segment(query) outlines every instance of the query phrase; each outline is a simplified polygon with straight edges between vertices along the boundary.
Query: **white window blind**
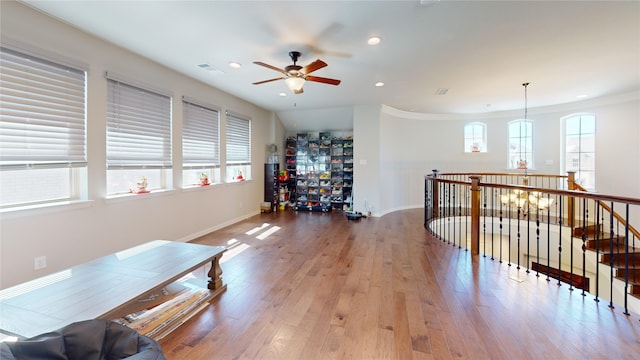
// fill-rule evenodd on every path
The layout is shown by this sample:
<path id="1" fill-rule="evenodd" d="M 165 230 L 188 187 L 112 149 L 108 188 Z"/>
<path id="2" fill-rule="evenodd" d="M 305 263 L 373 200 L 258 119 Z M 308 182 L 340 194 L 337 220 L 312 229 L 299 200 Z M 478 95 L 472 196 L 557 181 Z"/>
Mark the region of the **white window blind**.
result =
<path id="1" fill-rule="evenodd" d="M 3 169 L 74 167 L 86 166 L 86 103 L 85 99 L 86 79 L 85 71 L 73 68 L 2 47 L 0 51 L 0 135 L 0 164 Z"/>
<path id="2" fill-rule="evenodd" d="M 226 163 L 229 165 L 247 165 L 251 164 L 251 120 L 231 113 L 227 113 L 226 132 Z"/>
<path id="3" fill-rule="evenodd" d="M 171 101 L 170 97 L 134 86 L 112 79 L 108 79 L 107 118 L 107 169 L 139 169 L 143 168 L 152 169 L 170 168 L 172 164 L 171 149 Z"/>
<path id="4" fill-rule="evenodd" d="M 184 117 L 183 124 L 183 167 L 186 169 L 192 168 L 219 167 L 220 163 L 219 132 L 219 111 L 195 104 L 184 99 L 183 104 Z"/>

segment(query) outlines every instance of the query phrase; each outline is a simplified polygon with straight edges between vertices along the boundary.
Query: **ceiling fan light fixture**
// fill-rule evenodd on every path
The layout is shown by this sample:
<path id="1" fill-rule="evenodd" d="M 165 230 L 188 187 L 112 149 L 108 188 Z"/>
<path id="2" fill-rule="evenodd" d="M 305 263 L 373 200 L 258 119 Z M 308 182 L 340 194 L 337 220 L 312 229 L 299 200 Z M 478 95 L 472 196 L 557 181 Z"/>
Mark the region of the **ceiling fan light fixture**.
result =
<path id="1" fill-rule="evenodd" d="M 305 79 L 301 77 L 288 77 L 285 81 L 285 82 L 287 86 L 291 91 L 296 92 L 300 91 L 301 90 L 305 83 Z"/>

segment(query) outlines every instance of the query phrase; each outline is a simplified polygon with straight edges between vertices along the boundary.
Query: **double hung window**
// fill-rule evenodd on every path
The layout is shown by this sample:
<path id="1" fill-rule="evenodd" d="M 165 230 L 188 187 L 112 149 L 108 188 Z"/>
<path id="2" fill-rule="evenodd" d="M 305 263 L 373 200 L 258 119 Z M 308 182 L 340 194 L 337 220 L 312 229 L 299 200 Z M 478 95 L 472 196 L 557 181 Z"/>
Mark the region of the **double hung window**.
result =
<path id="1" fill-rule="evenodd" d="M 86 71 L 82 69 L 3 47 L 0 50 L 0 142 L 0 206 L 4 209 L 86 199 L 86 169 L 87 165 L 86 150 Z"/>
<path id="2" fill-rule="evenodd" d="M 486 124 L 478 122 L 475 122 L 464 125 L 464 152 L 487 152 L 486 128 Z"/>
<path id="3" fill-rule="evenodd" d="M 172 188 L 171 170 L 172 166 L 171 145 L 171 100 L 170 96 L 125 83 L 108 75 L 107 116 L 107 144 L 106 148 L 107 168 L 107 196 L 122 194 L 131 192 L 137 193 L 160 189 Z"/>
<path id="4" fill-rule="evenodd" d="M 227 112 L 226 119 L 226 181 L 238 181 L 252 178 L 251 177 L 251 120 L 242 116 Z"/>
<path id="5" fill-rule="evenodd" d="M 533 154 L 533 123 L 528 120 L 517 120 L 509 123 L 508 128 L 508 168 L 513 169 L 521 169 L 532 168 L 534 163 Z"/>
<path id="6" fill-rule="evenodd" d="M 213 183 L 220 183 L 220 170 L 219 111 L 210 106 L 200 105 L 194 101 L 183 99 L 183 185 L 188 186 L 199 185 L 203 186 Z"/>
<path id="7" fill-rule="evenodd" d="M 576 182 L 588 190 L 595 190 L 595 130 L 596 132 L 595 117 L 593 114 L 581 114 L 579 115 L 574 115 L 564 119 L 565 139 L 565 157 L 564 162 L 566 171 L 574 171 Z"/>

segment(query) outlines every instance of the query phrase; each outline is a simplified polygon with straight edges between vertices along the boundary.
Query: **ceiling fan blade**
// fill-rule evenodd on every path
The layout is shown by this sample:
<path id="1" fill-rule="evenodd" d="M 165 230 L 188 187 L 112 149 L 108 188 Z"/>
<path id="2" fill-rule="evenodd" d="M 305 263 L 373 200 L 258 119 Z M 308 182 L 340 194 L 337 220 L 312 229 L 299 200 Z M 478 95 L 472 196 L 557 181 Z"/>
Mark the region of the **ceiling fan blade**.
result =
<path id="1" fill-rule="evenodd" d="M 286 75 L 287 74 L 284 70 L 268 64 L 261 62 L 257 61 L 253 63 L 259 65 L 260 65 L 276 71 L 277 71 Z"/>
<path id="2" fill-rule="evenodd" d="M 309 81 L 311 81 L 323 83 L 333 85 L 339 85 L 341 82 L 341 80 L 326 78 L 322 77 L 310 76 L 306 76 L 306 80 Z"/>
<path id="3" fill-rule="evenodd" d="M 283 80 L 287 78 L 284 77 L 279 77 L 281 78 L 276 78 L 265 80 L 264 81 L 254 82 L 253 85 L 257 85 L 270 82 L 279 80 Z"/>
<path id="4" fill-rule="evenodd" d="M 317 60 L 304 67 L 301 71 L 305 75 L 322 68 L 327 66 L 327 64 L 323 61 L 319 59 L 317 59 Z"/>

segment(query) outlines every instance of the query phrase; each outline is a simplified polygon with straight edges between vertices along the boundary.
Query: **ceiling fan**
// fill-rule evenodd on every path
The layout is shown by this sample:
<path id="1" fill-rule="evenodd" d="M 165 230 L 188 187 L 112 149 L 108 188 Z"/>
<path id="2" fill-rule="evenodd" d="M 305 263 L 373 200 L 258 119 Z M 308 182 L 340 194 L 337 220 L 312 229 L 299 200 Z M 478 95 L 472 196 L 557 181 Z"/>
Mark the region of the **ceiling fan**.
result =
<path id="1" fill-rule="evenodd" d="M 319 59 L 316 60 L 304 67 L 300 66 L 296 64 L 298 59 L 301 55 L 301 53 L 297 51 L 288 52 L 294 64 L 287 66 L 283 69 L 258 61 L 254 62 L 254 64 L 260 65 L 279 72 L 286 76 L 266 80 L 252 83 L 256 85 L 279 80 L 284 80 L 289 89 L 293 91 L 296 94 L 303 93 L 303 86 L 306 81 L 318 82 L 333 85 L 339 85 L 341 81 L 339 80 L 315 76 L 311 76 L 308 74 L 327 66 L 325 62 Z"/>

